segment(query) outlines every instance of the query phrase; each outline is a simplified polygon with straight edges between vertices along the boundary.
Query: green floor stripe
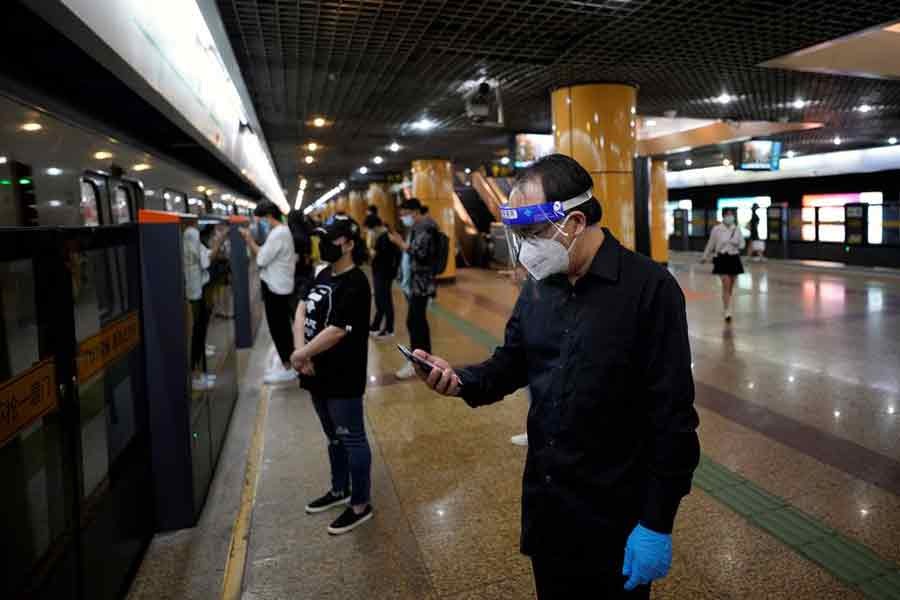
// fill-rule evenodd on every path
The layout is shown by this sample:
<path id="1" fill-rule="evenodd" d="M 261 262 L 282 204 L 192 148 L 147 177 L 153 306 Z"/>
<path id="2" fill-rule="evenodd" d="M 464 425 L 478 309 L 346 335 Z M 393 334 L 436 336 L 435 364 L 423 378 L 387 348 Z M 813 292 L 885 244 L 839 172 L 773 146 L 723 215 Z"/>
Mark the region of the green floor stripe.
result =
<path id="1" fill-rule="evenodd" d="M 900 567 L 880 558 L 867 547 L 848 538 L 828 527 L 822 522 L 793 507 L 785 500 L 768 492 L 703 454 L 694 475 L 693 484 L 712 496 L 759 528 L 776 538 L 795 551 L 819 565 L 839 580 L 858 589 L 872 600 L 900 600 Z M 502 341 L 487 331 L 443 307 L 434 301 L 429 310 L 447 321 L 470 338 L 491 351 Z"/>
<path id="2" fill-rule="evenodd" d="M 894 572 L 892 574 L 869 581 L 861 585 L 860 588 L 867 597 L 882 600 L 900 600 L 900 572 Z"/>

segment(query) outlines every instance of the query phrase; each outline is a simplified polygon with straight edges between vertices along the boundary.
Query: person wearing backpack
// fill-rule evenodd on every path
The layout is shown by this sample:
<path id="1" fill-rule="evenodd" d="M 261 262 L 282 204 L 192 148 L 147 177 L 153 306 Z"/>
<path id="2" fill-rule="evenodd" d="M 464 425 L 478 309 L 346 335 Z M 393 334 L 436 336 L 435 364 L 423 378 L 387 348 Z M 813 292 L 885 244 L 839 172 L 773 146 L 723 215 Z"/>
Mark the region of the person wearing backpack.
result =
<path id="1" fill-rule="evenodd" d="M 417 198 L 409 198 L 400 205 L 400 217 L 403 224 L 410 232 L 408 243 L 396 231 L 389 234 L 390 241 L 408 255 L 410 261 L 411 277 L 408 299 L 407 329 L 409 333 L 411 350 L 420 349 L 430 353 L 431 343 L 427 312 L 428 301 L 436 295 L 435 276 L 439 273 L 441 234 L 435 221 L 427 214 L 427 210 Z M 416 373 L 411 363 L 408 363 L 396 373 L 397 379 L 406 379 L 414 377 Z"/>

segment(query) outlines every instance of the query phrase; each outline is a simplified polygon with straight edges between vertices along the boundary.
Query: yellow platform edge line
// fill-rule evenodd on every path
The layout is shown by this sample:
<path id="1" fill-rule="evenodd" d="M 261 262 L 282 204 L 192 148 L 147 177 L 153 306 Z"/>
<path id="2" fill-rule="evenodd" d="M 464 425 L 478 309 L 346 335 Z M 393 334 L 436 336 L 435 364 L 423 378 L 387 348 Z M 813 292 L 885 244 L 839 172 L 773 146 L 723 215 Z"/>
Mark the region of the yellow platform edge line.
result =
<path id="1" fill-rule="evenodd" d="M 263 452 L 265 426 L 267 414 L 268 402 L 271 391 L 270 386 L 264 386 L 261 391 L 255 419 L 255 424 L 247 459 L 239 509 L 233 527 L 224 573 L 221 598 L 225 600 L 240 600 L 242 593 L 242 585 L 245 569 L 252 514 L 257 492 L 259 468 Z"/>

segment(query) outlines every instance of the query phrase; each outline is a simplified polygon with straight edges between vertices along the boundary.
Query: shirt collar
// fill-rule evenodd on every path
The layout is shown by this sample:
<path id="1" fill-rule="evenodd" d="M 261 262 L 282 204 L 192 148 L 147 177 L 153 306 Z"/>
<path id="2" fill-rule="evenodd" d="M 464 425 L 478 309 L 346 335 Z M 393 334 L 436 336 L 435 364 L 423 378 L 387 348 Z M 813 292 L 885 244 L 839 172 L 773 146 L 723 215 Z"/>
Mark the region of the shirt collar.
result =
<path id="1" fill-rule="evenodd" d="M 621 256 L 621 245 L 617 239 L 612 235 L 606 227 L 602 228 L 605 237 L 603 242 L 597 251 L 588 270 L 589 273 L 603 279 L 615 282 L 619 279 Z"/>

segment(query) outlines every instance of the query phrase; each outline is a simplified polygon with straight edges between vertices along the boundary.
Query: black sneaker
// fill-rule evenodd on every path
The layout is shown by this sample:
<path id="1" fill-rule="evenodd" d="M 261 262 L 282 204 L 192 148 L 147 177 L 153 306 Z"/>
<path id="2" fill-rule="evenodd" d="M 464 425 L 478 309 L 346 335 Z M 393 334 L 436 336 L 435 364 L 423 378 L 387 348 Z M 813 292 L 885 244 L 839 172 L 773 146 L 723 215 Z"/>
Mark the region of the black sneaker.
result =
<path id="1" fill-rule="evenodd" d="M 371 505 L 368 505 L 362 513 L 356 514 L 352 507 L 348 507 L 328 528 L 328 533 L 332 535 L 340 535 L 351 531 L 360 525 L 372 518 L 373 512 Z"/>
<path id="2" fill-rule="evenodd" d="M 334 507 L 349 504 L 350 500 L 349 494 L 336 494 L 330 490 L 327 494 L 309 503 L 305 508 L 307 514 L 314 514 L 326 511 Z"/>

